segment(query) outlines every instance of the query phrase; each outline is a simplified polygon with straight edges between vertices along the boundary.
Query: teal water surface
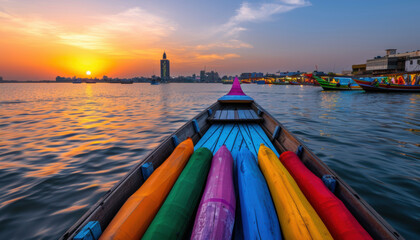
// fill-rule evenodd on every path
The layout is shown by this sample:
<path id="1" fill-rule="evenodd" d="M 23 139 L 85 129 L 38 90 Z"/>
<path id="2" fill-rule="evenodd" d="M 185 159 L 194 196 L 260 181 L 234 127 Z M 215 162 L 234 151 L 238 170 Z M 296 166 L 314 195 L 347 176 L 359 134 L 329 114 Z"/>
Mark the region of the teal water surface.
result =
<path id="1" fill-rule="evenodd" d="M 171 133 L 227 92 L 231 85 L 215 84 L 172 84 L 152 85 L 140 83 L 127 85 L 115 84 L 87 84 L 47 83 L 41 84 L 0 84 L 0 197 L 0 239 L 56 239 L 80 217 L 134 165 Z M 298 86 L 243 85 L 244 91 L 281 122 L 353 188 L 406 239 L 418 239 L 420 235 L 420 94 L 369 94 L 362 91 L 344 92 L 324 92 L 320 87 Z"/>

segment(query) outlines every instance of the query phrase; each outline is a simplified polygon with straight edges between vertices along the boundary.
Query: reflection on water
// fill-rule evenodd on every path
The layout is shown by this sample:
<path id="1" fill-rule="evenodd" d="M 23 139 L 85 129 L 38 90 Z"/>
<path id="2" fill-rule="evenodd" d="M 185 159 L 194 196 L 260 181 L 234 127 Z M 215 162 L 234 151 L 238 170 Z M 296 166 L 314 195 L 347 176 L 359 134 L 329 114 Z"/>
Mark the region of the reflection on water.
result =
<path id="1" fill-rule="evenodd" d="M 123 85 L 119 84 L 0 84 L 0 188 L 3 193 L 0 197 L 0 239 L 53 239 L 58 237 L 71 225 L 133 166 L 166 137 L 229 90 L 230 85 L 214 84 L 164 84 L 152 86 L 148 84 Z M 414 214 L 420 212 L 420 163 L 420 122 L 420 94 L 368 94 L 361 92 L 323 92 L 319 87 L 299 86 L 243 85 L 245 91 L 294 133 L 349 184 L 404 236 L 410 240 L 419 235 L 418 225 L 419 217 Z"/>

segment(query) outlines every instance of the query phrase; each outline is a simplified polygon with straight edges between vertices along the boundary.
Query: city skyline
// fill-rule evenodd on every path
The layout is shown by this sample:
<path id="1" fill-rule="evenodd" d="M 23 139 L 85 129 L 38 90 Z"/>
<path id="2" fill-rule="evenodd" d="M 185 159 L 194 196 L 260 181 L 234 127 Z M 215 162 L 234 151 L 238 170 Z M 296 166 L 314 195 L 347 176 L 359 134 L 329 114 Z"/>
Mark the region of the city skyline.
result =
<path id="1" fill-rule="evenodd" d="M 410 0 L 397 3 L 389 0 L 379 1 L 318 1 L 296 0 L 261 1 L 183 1 L 177 4 L 171 1 L 149 2 L 124 1 L 117 3 L 113 1 L 92 1 L 88 3 L 78 0 L 69 3 L 41 0 L 34 5 L 25 0 L 0 0 L 0 75 L 3 79 L 32 80 L 54 79 L 57 75 L 85 77 L 88 70 L 92 77 L 110 76 L 115 77 L 126 77 L 159 75 L 160 69 L 159 61 L 164 50 L 171 56 L 171 76 L 191 75 L 205 68 L 217 71 L 222 75 L 237 75 L 243 72 L 311 71 L 317 66 L 320 71 L 334 71 L 351 70 L 351 65 L 360 63 L 379 55 L 384 55 L 384 49 L 395 48 L 400 52 L 417 50 L 420 32 L 412 30 L 416 20 L 416 10 L 420 5 L 418 1 Z"/>

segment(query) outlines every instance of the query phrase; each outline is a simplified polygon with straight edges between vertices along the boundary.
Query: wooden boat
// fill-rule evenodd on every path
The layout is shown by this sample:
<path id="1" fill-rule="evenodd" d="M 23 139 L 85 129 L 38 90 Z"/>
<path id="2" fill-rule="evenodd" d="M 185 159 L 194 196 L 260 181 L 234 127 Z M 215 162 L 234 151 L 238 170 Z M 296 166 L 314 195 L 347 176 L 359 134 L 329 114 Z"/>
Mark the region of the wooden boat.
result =
<path id="1" fill-rule="evenodd" d="M 88 84 L 95 84 L 96 82 L 96 80 L 94 79 L 87 79 L 84 81 Z"/>
<path id="2" fill-rule="evenodd" d="M 420 85 L 404 85 L 388 83 L 389 84 L 383 83 L 381 83 L 373 78 L 360 78 L 358 79 L 354 79 L 355 82 L 360 85 L 360 87 L 364 90 L 368 92 L 420 92 Z"/>
<path id="3" fill-rule="evenodd" d="M 222 80 L 222 83 L 225 84 L 233 84 L 233 80 Z"/>
<path id="4" fill-rule="evenodd" d="M 133 80 L 129 79 L 122 79 L 121 82 L 121 84 L 133 84 Z"/>
<path id="5" fill-rule="evenodd" d="M 192 138 L 195 148 L 206 147 L 214 153 L 224 144 L 232 153 L 234 160 L 241 147 L 246 147 L 256 156 L 261 143 L 273 150 L 276 154 L 288 151 L 298 151 L 301 160 L 307 168 L 317 176 L 330 175 L 337 181 L 335 194 L 366 231 L 375 239 L 404 239 L 401 235 L 391 226 L 364 200 L 332 170 L 316 156 L 299 140 L 268 112 L 246 95 L 236 95 L 236 97 L 225 96 L 204 110 L 164 140 L 161 144 L 129 171 L 127 175 L 111 189 L 62 235 L 61 239 L 72 239 L 90 223 L 95 222 L 103 232 L 128 198 L 144 184 L 145 178 L 142 174 L 146 166 L 156 168 L 162 164 L 175 148 L 179 142 L 188 138 Z M 232 88 L 240 84 L 235 78 Z M 238 93 L 243 92 L 231 89 Z"/>
<path id="6" fill-rule="evenodd" d="M 160 85 L 160 81 L 153 79 L 152 78 L 151 85 Z"/>
<path id="7" fill-rule="evenodd" d="M 362 90 L 362 88 L 356 83 L 354 79 L 350 78 L 343 78 L 337 77 L 339 78 L 334 78 L 334 81 L 332 80 L 333 78 L 328 78 L 324 79 L 320 77 L 316 76 L 314 76 L 314 77 L 324 90 L 338 90 L 342 91 L 357 90 Z"/>

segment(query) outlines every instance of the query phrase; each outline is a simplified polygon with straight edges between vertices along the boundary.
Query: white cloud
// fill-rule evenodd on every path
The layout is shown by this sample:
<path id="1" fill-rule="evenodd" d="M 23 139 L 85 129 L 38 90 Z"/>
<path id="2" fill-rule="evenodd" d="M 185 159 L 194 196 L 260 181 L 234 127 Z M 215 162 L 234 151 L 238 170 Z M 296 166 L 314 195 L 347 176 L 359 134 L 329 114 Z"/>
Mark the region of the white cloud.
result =
<path id="1" fill-rule="evenodd" d="M 222 60 L 232 58 L 236 58 L 241 57 L 237 54 L 230 53 L 228 54 L 198 54 L 194 57 L 197 59 L 209 61 L 207 60 Z"/>
<path id="2" fill-rule="evenodd" d="M 236 10 L 236 15 L 230 18 L 228 22 L 222 25 L 218 30 L 224 32 L 228 36 L 235 36 L 239 33 L 246 30 L 245 28 L 241 26 L 242 23 L 251 22 L 257 22 L 264 21 L 270 19 L 273 15 L 288 12 L 301 7 L 309 6 L 311 4 L 304 0 L 280 0 L 274 2 L 268 3 L 256 4 L 252 4 L 245 2 L 242 3 L 239 9 Z"/>
<path id="3" fill-rule="evenodd" d="M 217 48 L 237 49 L 242 48 L 252 48 L 254 47 L 250 44 L 235 39 L 231 39 L 231 40 L 222 41 L 214 43 L 212 43 L 204 45 L 198 45 L 194 48 L 197 50 L 207 50 Z"/>

